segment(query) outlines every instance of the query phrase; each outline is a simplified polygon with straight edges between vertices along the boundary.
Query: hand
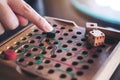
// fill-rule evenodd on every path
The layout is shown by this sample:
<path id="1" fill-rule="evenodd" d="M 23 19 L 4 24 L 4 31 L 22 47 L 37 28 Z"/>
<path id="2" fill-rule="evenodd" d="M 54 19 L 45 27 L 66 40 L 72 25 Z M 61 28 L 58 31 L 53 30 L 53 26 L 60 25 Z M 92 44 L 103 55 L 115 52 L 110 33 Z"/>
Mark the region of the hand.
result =
<path id="1" fill-rule="evenodd" d="M 25 0 L 0 0 L 0 34 L 3 34 L 5 30 L 5 29 L 9 29 L 12 30 L 18 27 L 19 25 L 24 26 L 28 24 L 28 20 L 35 24 L 37 27 L 44 31 L 49 32 L 53 30 L 53 29 L 49 23 L 42 17 L 32 8 L 25 2 L 23 1 Z"/>

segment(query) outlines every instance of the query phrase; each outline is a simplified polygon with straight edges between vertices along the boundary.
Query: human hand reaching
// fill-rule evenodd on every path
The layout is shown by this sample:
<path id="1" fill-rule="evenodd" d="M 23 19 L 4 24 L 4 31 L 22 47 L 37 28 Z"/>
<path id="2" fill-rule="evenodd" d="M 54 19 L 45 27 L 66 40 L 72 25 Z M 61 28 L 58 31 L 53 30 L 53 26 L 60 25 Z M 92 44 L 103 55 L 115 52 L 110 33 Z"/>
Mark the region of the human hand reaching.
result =
<path id="1" fill-rule="evenodd" d="M 12 30 L 18 27 L 19 25 L 24 26 L 28 24 L 28 21 L 30 21 L 36 25 L 37 27 L 46 32 L 49 32 L 53 30 L 53 29 L 49 23 L 42 17 L 32 8 L 23 0 L 0 0 L 0 35 L 4 33 L 5 31 L 5 29 L 9 29 Z"/>

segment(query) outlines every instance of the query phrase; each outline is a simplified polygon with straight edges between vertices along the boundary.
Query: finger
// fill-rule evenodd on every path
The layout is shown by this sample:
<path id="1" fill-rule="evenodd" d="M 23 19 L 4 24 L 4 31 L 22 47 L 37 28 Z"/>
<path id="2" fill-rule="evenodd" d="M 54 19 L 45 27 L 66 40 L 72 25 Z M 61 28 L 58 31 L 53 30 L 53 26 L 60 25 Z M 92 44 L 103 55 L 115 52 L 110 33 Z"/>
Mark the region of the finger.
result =
<path id="1" fill-rule="evenodd" d="M 15 0 L 14 2 L 17 4 L 13 5 L 13 2 L 10 2 L 9 4 L 12 8 L 15 13 L 16 11 L 16 13 L 21 15 L 28 19 L 28 20 L 32 22 L 38 27 L 44 31 L 49 32 L 53 30 L 53 27 L 42 17 L 32 8 L 26 3 L 22 0 Z"/>
<path id="2" fill-rule="evenodd" d="M 13 30 L 14 29 L 19 25 L 18 20 L 14 13 L 10 8 L 5 1 L 1 2 L 0 1 L 1 6 L 0 4 L 0 12 L 1 10 L 0 15 L 0 22 L 2 22 L 2 24 L 3 24 L 5 28 Z"/>
<path id="3" fill-rule="evenodd" d="M 0 35 L 4 33 L 5 31 L 2 24 L 0 22 Z"/>
<path id="4" fill-rule="evenodd" d="M 19 21 L 19 25 L 22 26 L 26 26 L 28 24 L 28 20 L 24 17 L 19 15 L 16 15 Z"/>

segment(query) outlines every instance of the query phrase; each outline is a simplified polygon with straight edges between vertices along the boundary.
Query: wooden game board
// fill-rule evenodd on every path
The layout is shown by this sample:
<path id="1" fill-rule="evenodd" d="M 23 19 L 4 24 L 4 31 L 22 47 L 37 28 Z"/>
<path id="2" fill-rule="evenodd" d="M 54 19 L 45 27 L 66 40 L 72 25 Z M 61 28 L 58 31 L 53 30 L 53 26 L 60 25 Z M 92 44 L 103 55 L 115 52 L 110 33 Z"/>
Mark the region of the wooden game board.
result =
<path id="1" fill-rule="evenodd" d="M 115 41 L 113 45 L 113 43 L 106 43 L 102 46 L 98 47 L 92 47 L 87 44 L 87 40 L 85 37 L 85 28 L 81 27 L 78 27 L 75 23 L 71 21 L 54 18 L 48 17 L 46 17 L 47 21 L 54 27 L 56 36 L 52 39 L 50 38 L 46 38 L 46 37 L 43 31 L 39 30 L 36 26 L 32 24 L 27 27 L 23 30 L 16 34 L 12 37 L 0 45 L 0 53 L 2 54 L 4 50 L 10 49 L 15 50 L 17 54 L 17 58 L 14 61 L 2 60 L 0 62 L 3 63 L 7 64 L 14 67 L 17 65 L 22 69 L 28 72 L 43 78 L 46 80 L 108 80 L 118 65 L 120 60 L 119 53 L 120 55 L 120 43 L 117 42 L 119 41 Z"/>

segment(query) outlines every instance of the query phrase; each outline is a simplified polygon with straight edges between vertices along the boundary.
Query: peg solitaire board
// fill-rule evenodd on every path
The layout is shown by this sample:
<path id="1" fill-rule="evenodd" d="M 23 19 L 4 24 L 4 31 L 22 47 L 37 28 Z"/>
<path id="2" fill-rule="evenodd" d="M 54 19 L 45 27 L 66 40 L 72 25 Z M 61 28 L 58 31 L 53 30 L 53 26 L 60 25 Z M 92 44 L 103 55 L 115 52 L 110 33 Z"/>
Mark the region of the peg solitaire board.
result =
<path id="1" fill-rule="evenodd" d="M 118 63 L 114 63 L 117 65 L 112 65 L 111 63 L 109 59 L 111 55 L 113 56 L 112 52 L 113 52 L 116 47 L 116 51 L 120 44 L 119 45 L 118 41 L 114 41 L 114 43 L 107 41 L 104 45 L 97 47 L 93 47 L 88 45 L 90 44 L 87 44 L 87 39 L 85 36 L 85 28 L 83 27 L 78 27 L 74 22 L 66 20 L 49 17 L 46 17 L 46 19 L 54 28 L 55 36 L 56 34 L 55 38 L 47 38 L 44 33 L 44 32 L 39 29 L 33 24 L 32 24 L 28 26 L 24 29 L 16 34 L 5 42 L 1 43 L 0 48 L 0 53 L 2 54 L 4 50 L 10 49 L 15 50 L 15 51 L 17 54 L 17 56 L 15 60 L 13 61 L 9 61 L 9 62 L 5 60 L 0 60 L 7 64 L 12 65 L 14 65 L 12 63 L 19 66 L 22 69 L 30 73 L 38 76 L 44 78 L 44 80 L 94 80 L 101 80 L 97 78 L 101 75 L 102 70 L 104 70 L 105 66 L 110 63 L 111 65 L 109 67 L 114 66 L 113 70 L 117 67 Z M 111 76 L 114 71 L 112 71 L 108 68 L 107 70 L 109 71 L 110 70 L 111 71 L 110 74 L 108 74 L 105 72 L 103 73 L 109 76 Z M 103 78 L 102 78 L 104 80 L 108 80 Z M 100 68 L 104 66 L 104 68 Z"/>

